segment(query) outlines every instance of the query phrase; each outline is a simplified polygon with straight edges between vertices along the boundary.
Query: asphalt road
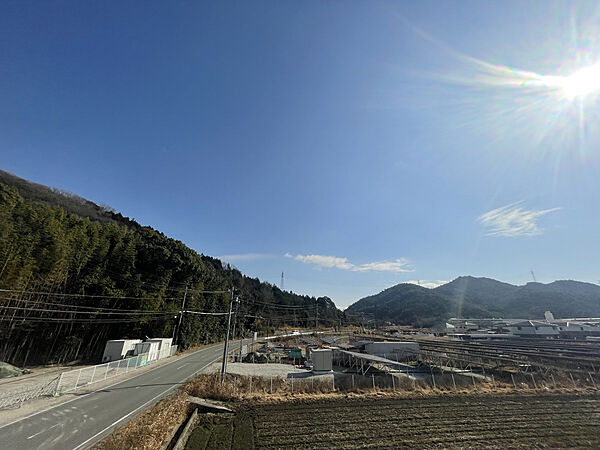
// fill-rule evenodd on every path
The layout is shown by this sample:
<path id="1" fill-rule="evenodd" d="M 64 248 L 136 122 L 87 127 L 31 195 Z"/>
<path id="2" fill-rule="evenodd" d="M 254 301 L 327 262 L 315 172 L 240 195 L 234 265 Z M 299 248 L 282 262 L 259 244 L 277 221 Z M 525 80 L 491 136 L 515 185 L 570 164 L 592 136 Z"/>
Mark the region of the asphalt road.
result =
<path id="1" fill-rule="evenodd" d="M 116 427 L 122 425 L 170 393 L 189 378 L 215 361 L 221 358 L 223 350 L 222 344 L 206 348 L 114 385 L 82 396 L 0 428 L 0 449 L 18 450 L 23 449 L 80 449 L 88 447 L 107 435 Z M 230 350 L 237 349 L 236 341 L 231 341 Z"/>

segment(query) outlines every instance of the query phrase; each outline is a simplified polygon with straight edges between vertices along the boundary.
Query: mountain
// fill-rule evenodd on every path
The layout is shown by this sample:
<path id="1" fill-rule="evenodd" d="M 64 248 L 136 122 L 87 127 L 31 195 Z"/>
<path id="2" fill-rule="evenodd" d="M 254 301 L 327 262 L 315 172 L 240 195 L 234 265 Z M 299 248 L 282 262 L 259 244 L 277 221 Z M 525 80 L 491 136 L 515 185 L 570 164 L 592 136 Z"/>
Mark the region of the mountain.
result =
<path id="1" fill-rule="evenodd" d="M 315 298 L 296 294 L 247 276 L 217 259 L 202 254 L 150 227 L 141 225 L 106 206 L 99 205 L 73 194 L 27 181 L 6 172 L 0 172 L 0 359 L 17 365 L 59 363 L 77 360 L 97 360 L 107 339 L 173 336 L 177 315 L 185 298 L 185 310 L 216 313 L 228 311 L 231 295 L 228 291 L 233 285 L 241 301 L 235 308 L 234 327 L 238 330 L 264 331 L 285 325 L 293 327 L 313 326 L 317 310 L 320 325 L 338 325 L 345 317 L 328 297 Z M 184 314 L 178 334 L 181 347 L 218 341 L 224 336 L 226 325 L 225 315 Z"/>
<path id="2" fill-rule="evenodd" d="M 438 322 L 449 314 L 449 305 L 445 298 L 429 289 L 413 284 L 398 284 L 375 295 L 366 297 L 349 306 L 345 311 L 348 314 L 363 316 L 367 319 L 374 319 L 378 321 L 389 321 L 399 324 L 426 327 Z"/>
<path id="3" fill-rule="evenodd" d="M 346 309 L 347 315 L 356 315 L 403 325 L 424 326 L 440 325 L 450 317 L 478 318 L 495 317 L 534 319 L 543 319 L 545 311 L 550 310 L 557 317 L 581 317 L 600 316 L 600 286 L 594 284 L 568 280 L 555 281 L 547 284 L 539 283 L 528 283 L 522 286 L 513 285 L 488 278 L 479 278 L 468 276 L 463 276 L 431 290 L 411 284 L 400 284 L 387 289 L 378 294 L 366 297 L 359 300 Z"/>

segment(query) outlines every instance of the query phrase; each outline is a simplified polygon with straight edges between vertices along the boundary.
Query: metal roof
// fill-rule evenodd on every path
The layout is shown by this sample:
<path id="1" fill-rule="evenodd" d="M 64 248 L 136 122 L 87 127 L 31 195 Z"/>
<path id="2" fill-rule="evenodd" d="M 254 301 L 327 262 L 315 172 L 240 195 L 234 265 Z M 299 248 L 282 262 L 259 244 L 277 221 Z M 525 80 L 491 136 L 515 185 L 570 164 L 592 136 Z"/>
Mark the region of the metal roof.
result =
<path id="1" fill-rule="evenodd" d="M 373 342 L 372 340 L 359 340 L 361 341 L 350 342 L 349 345 L 351 347 L 360 347 Z"/>
<path id="2" fill-rule="evenodd" d="M 407 364 L 400 363 L 400 362 L 381 357 L 364 353 L 353 352 L 346 350 L 336 350 L 341 352 L 352 356 L 357 358 L 362 359 L 369 361 L 382 363 L 389 364 L 405 366 Z"/>

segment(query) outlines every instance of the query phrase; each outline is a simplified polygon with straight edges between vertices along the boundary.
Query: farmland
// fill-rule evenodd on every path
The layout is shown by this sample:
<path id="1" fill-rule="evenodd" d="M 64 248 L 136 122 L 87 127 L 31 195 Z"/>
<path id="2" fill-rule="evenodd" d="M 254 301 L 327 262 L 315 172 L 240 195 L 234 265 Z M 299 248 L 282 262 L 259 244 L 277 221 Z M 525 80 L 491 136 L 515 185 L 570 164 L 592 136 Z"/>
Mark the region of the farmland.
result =
<path id="1" fill-rule="evenodd" d="M 424 448 L 449 447 L 526 448 L 600 447 L 600 396 L 593 394 L 532 394 L 528 395 L 465 395 L 449 396 L 443 395 L 406 398 L 393 398 L 382 396 L 352 397 L 323 400 L 299 400 L 277 403 L 254 403 L 238 406 L 236 417 L 223 417 L 205 416 L 193 433 L 186 448 L 191 449 L 217 448 L 225 442 L 233 448 L 289 448 L 295 446 L 316 449 L 336 447 L 348 449 L 361 448 L 397 448 L 403 446 Z"/>

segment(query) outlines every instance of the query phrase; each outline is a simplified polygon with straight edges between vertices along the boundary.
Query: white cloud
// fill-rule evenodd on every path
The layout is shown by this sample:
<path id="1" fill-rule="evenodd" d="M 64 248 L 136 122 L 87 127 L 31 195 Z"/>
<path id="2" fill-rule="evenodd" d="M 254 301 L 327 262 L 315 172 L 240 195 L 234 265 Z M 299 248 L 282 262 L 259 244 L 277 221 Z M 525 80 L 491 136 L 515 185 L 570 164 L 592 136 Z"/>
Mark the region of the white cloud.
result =
<path id="1" fill-rule="evenodd" d="M 447 283 L 450 281 L 446 280 L 429 280 L 431 281 L 423 280 L 409 280 L 402 282 L 402 283 L 419 285 L 426 288 L 432 289 Z"/>
<path id="2" fill-rule="evenodd" d="M 563 209 L 559 207 L 543 210 L 528 210 L 524 209 L 520 206 L 522 202 L 517 202 L 487 212 L 478 217 L 477 221 L 483 225 L 488 229 L 486 236 L 505 236 L 509 237 L 522 236 L 533 236 L 541 234 L 543 230 L 537 225 L 538 218 L 551 212 L 557 211 Z"/>
<path id="3" fill-rule="evenodd" d="M 221 260 L 229 262 L 244 261 L 252 261 L 257 260 L 264 259 L 274 256 L 270 254 L 254 253 L 246 253 L 244 254 L 235 254 L 218 256 L 217 258 Z"/>
<path id="4" fill-rule="evenodd" d="M 299 254 L 294 257 L 287 252 L 284 256 L 308 264 L 312 264 L 322 268 L 335 268 L 357 272 L 377 271 L 398 272 L 411 272 L 412 270 L 408 265 L 408 261 L 403 258 L 387 261 L 380 261 L 362 264 L 357 265 L 351 262 L 346 258 L 333 256 L 310 254 L 312 255 L 303 255 Z"/>

